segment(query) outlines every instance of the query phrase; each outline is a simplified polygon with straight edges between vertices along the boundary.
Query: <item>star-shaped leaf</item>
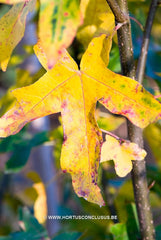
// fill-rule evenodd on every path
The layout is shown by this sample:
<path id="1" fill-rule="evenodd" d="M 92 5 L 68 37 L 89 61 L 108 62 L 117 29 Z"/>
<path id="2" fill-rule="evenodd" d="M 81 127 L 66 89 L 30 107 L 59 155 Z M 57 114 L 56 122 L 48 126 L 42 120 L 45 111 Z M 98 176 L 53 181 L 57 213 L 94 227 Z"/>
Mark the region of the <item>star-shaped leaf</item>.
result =
<path id="1" fill-rule="evenodd" d="M 141 149 L 137 144 L 127 141 L 125 141 L 122 143 L 121 144 L 118 140 L 111 136 L 107 135 L 106 136 L 106 140 L 103 144 L 101 150 L 101 161 L 99 162 L 104 162 L 109 160 L 113 160 L 115 164 L 115 169 L 118 176 L 123 177 L 127 175 L 132 169 L 132 160 L 142 160 L 145 158 L 146 154 L 145 150 Z"/>
<path id="2" fill-rule="evenodd" d="M 29 86 L 14 90 L 13 93 L 17 100 L 17 104 L 0 119 L 0 136 L 5 137 L 9 135 L 17 133 L 25 124 L 37 118 L 61 111 L 64 133 L 64 141 L 61 154 L 61 166 L 63 170 L 69 172 L 72 176 L 72 181 L 74 189 L 78 196 L 86 198 L 89 201 L 102 205 L 104 204 L 97 182 L 97 174 L 100 156 L 100 150 L 102 142 L 102 135 L 97 125 L 95 118 L 95 107 L 98 100 L 107 108 L 112 112 L 121 114 L 129 118 L 132 122 L 138 126 L 143 127 L 147 126 L 151 122 L 160 118 L 161 114 L 161 106 L 159 102 L 139 84 L 134 80 L 114 73 L 106 68 L 109 60 L 109 53 L 112 39 L 104 34 L 99 37 L 93 39 L 89 45 L 88 48 L 82 58 L 79 70 L 77 65 L 65 50 L 61 59 L 55 64 L 54 68 L 49 70 L 46 57 L 40 45 L 35 46 L 35 51 L 42 65 L 46 68 L 47 72 L 41 79 Z"/>

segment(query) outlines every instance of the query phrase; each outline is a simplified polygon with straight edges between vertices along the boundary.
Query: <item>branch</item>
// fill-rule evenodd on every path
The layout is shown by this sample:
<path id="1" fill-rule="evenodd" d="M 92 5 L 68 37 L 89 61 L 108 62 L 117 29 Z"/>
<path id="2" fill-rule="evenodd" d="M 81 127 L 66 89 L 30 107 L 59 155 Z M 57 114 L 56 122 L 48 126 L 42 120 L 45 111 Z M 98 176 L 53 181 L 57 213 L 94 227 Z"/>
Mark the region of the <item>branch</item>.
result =
<path id="1" fill-rule="evenodd" d="M 115 19 L 117 23 L 122 23 L 127 21 L 127 18 L 121 10 L 116 0 L 106 0 L 112 11 L 115 16 Z"/>
<path id="2" fill-rule="evenodd" d="M 110 7 L 112 6 L 111 10 L 113 11 L 115 18 L 116 22 L 118 21 L 120 12 L 122 13 L 123 12 L 126 16 L 126 24 L 125 24 L 117 31 L 118 35 L 118 40 L 120 55 L 121 64 L 122 72 L 125 76 L 128 76 L 132 78 L 135 78 L 135 69 L 133 56 L 133 52 L 131 36 L 131 30 L 129 17 L 128 12 L 123 3 L 126 0 L 122 0 L 121 3 L 122 4 L 118 7 L 119 9 L 119 11 L 116 11 L 115 4 L 111 4 L 116 1 L 111 0 L 107 0 L 108 3 Z M 118 4 L 116 5 L 118 6 Z"/>
<path id="3" fill-rule="evenodd" d="M 141 235 L 143 240 L 147 239 L 154 240 L 155 238 L 155 234 L 153 222 L 149 200 L 149 192 L 147 182 L 145 160 L 140 161 L 133 161 L 132 179 L 135 198 L 139 220 L 140 229 Z M 118 31 L 118 37 L 120 56 L 122 71 L 123 75 L 128 76 L 135 79 L 136 74 L 133 55 L 133 51 L 131 35 L 131 29 L 129 17 L 128 18 L 127 23 L 122 26 Z M 128 121 L 128 132 L 130 141 L 137 143 L 143 149 L 143 141 L 142 130 L 134 125 Z M 127 0 L 118 0 L 119 5 L 122 12 L 127 16 L 128 16 Z M 115 11 L 113 7 L 113 12 L 117 22 L 118 15 L 118 11 Z M 108 3 L 112 1 L 107 0 Z"/>
<path id="4" fill-rule="evenodd" d="M 144 74 L 146 65 L 147 55 L 149 44 L 150 36 L 153 22 L 156 11 L 158 4 L 158 0 L 152 0 L 150 8 L 147 19 L 144 32 L 142 45 L 141 50 L 141 54 L 139 58 L 137 70 L 136 75 L 137 81 L 140 83 L 144 82 L 143 81 Z"/>

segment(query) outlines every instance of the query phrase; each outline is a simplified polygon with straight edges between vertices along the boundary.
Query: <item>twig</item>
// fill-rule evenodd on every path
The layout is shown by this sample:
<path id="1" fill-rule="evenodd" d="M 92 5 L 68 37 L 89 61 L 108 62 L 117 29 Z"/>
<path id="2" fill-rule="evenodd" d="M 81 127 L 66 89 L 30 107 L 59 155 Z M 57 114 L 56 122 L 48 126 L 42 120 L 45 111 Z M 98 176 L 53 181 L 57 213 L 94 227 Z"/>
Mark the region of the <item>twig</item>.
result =
<path id="1" fill-rule="evenodd" d="M 62 176 L 63 173 L 60 169 L 49 181 L 45 183 L 45 187 L 47 188 L 50 184 L 54 182 L 61 176 Z"/>
<path id="2" fill-rule="evenodd" d="M 141 54 L 139 58 L 138 65 L 136 73 L 136 78 L 139 83 L 142 83 L 144 75 L 146 63 L 147 58 L 147 54 L 149 45 L 150 36 L 153 22 L 156 11 L 158 4 L 157 5 L 158 0 L 152 0 L 148 15 L 146 23 L 144 32 L 142 45 L 141 50 Z"/>
<path id="3" fill-rule="evenodd" d="M 156 180 L 152 181 L 150 185 L 148 187 L 149 190 L 155 185 L 156 181 L 154 181 Z"/>
<path id="4" fill-rule="evenodd" d="M 136 22 L 142 31 L 144 30 L 144 28 L 142 24 L 135 18 L 131 16 L 129 16 L 130 19 Z"/>
<path id="5" fill-rule="evenodd" d="M 106 133 L 106 134 L 111 136 L 118 140 L 120 140 L 120 138 L 116 135 L 110 132 L 103 129 L 99 129 L 104 133 Z"/>
<path id="6" fill-rule="evenodd" d="M 133 186 L 139 221 L 142 240 L 148 239 L 153 240 L 155 239 L 155 235 L 152 217 L 148 194 L 149 192 L 147 182 L 146 173 L 145 160 L 140 161 L 133 161 L 133 165 L 132 176 Z M 132 45 L 130 21 L 128 17 L 128 23 L 118 30 L 118 36 L 120 56 L 122 71 L 123 75 L 128 76 L 135 79 L 136 72 L 135 70 Z M 142 130 L 134 125 L 128 121 L 128 129 L 129 139 L 133 142 L 137 143 L 143 149 L 143 143 Z M 122 12 L 127 16 L 128 14 L 127 0 L 118 0 L 118 3 Z M 113 11 L 114 15 L 116 20 L 118 12 Z"/>
<path id="7" fill-rule="evenodd" d="M 111 136 L 116 139 L 121 143 L 123 142 L 127 142 L 128 141 L 124 139 L 119 137 L 113 133 L 110 132 L 103 129 L 99 129 L 104 133 L 106 133 L 106 134 Z"/>

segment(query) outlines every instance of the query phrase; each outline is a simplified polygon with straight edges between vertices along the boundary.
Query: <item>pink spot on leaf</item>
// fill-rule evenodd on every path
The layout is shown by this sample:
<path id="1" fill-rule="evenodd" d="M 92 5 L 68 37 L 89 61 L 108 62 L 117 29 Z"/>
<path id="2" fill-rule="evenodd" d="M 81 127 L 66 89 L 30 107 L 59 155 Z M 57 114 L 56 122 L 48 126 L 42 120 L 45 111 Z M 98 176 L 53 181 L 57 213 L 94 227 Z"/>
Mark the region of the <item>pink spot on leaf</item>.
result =
<path id="1" fill-rule="evenodd" d="M 62 50 L 58 50 L 58 54 L 61 55 L 62 55 L 63 50 L 62 52 Z"/>
<path id="2" fill-rule="evenodd" d="M 63 101 L 62 105 L 61 103 L 61 108 L 65 109 L 67 106 L 67 101 Z"/>
<path id="3" fill-rule="evenodd" d="M 138 83 L 135 88 L 136 93 L 137 93 L 140 85 Z"/>
<path id="4" fill-rule="evenodd" d="M 108 103 L 108 99 L 104 99 L 103 102 L 103 104 L 107 104 Z"/>
<path id="5" fill-rule="evenodd" d="M 129 168 L 124 168 L 124 171 L 127 171 L 125 172 L 129 171 Z"/>
<path id="6" fill-rule="evenodd" d="M 87 196 L 86 192 L 82 190 L 79 191 L 80 196 L 84 197 Z"/>
<path id="7" fill-rule="evenodd" d="M 64 16 L 66 17 L 70 14 L 68 12 L 64 12 Z"/>
<path id="8" fill-rule="evenodd" d="M 122 114 L 127 115 L 130 117 L 134 117 L 134 111 L 133 113 L 132 109 L 125 109 L 127 110 L 122 110 Z"/>

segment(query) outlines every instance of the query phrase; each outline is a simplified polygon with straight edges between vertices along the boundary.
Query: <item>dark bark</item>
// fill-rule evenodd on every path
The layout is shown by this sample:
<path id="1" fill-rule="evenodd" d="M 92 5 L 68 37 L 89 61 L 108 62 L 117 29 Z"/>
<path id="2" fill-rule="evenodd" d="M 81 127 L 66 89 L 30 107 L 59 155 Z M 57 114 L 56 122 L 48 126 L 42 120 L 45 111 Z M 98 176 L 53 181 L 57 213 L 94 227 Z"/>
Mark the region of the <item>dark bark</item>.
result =
<path id="1" fill-rule="evenodd" d="M 144 73 L 149 42 L 149 38 L 154 17 L 156 9 L 157 4 L 157 0 L 152 0 L 152 2 L 148 16 L 145 28 L 142 49 L 137 70 L 137 75 L 135 68 L 133 55 L 133 51 L 131 35 L 131 29 L 130 22 L 128 14 L 128 8 L 126 0 L 119 0 L 117 1 L 119 8 L 117 6 L 117 12 L 116 10 L 115 4 L 111 7 L 113 1 L 106 0 L 113 11 L 115 18 L 117 24 L 118 22 L 118 18 L 119 10 L 122 16 L 122 12 L 126 17 L 126 22 L 118 31 L 118 37 L 120 56 L 122 70 L 122 74 L 130 77 L 137 80 L 142 83 Z M 134 160 L 133 163 L 132 177 L 134 193 L 137 209 L 140 227 L 141 236 L 143 240 L 155 240 L 155 234 L 152 216 L 151 209 L 149 201 L 149 192 L 147 184 L 146 168 L 145 164 L 145 160 L 141 161 Z M 128 121 L 128 131 L 129 139 L 133 142 L 137 143 L 143 149 L 143 139 L 142 130 L 134 125 Z"/>

